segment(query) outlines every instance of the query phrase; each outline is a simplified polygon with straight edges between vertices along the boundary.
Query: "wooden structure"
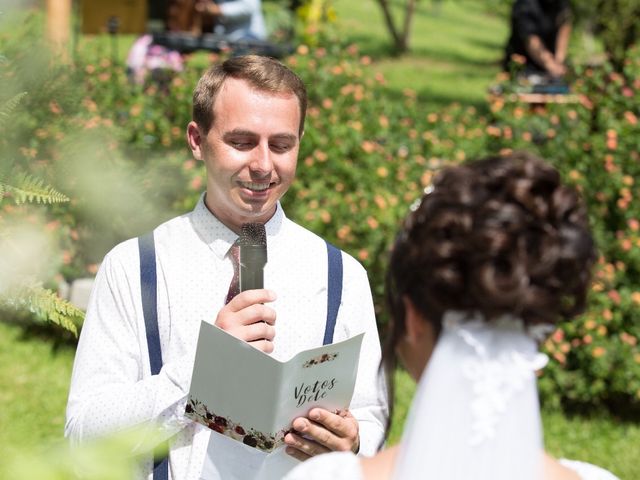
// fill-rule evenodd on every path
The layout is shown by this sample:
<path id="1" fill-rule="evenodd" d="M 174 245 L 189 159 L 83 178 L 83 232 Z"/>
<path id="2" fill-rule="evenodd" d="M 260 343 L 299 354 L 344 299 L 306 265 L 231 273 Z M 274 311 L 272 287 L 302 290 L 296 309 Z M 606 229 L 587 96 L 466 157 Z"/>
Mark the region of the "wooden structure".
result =
<path id="1" fill-rule="evenodd" d="M 554 103 L 558 104 L 575 103 L 579 103 L 579 97 L 574 94 L 555 94 L 533 93 L 512 93 L 501 97 L 507 102 L 517 102 L 529 104 L 547 104 Z"/>
<path id="2" fill-rule="evenodd" d="M 147 29 L 148 9 L 148 0 L 81 0 L 80 4 L 81 26 L 81 33 L 86 34 L 115 33 L 141 34 L 145 33 Z"/>
<path id="3" fill-rule="evenodd" d="M 553 94 L 531 93 L 515 93 L 503 94 L 489 93 L 487 99 L 490 104 L 501 102 L 528 106 L 532 111 L 536 111 L 541 108 L 544 109 L 547 105 L 554 104 L 576 104 L 580 103 L 580 96 L 575 94 Z"/>

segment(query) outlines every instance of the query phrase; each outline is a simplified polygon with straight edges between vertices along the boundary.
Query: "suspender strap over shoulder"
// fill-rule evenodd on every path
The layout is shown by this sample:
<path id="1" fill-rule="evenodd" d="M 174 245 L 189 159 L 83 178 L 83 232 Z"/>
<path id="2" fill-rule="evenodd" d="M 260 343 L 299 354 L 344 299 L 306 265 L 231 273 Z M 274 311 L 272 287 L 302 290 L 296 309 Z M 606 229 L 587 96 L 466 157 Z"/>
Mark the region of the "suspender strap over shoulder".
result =
<path id="1" fill-rule="evenodd" d="M 154 236 L 151 232 L 138 238 L 140 262 L 140 274 L 141 296 L 150 364 L 152 375 L 158 375 L 163 365 L 157 315 L 157 280 Z M 153 480 L 169 480 L 168 455 L 164 458 L 154 461 Z"/>
<path id="2" fill-rule="evenodd" d="M 327 315 L 323 345 L 332 343 L 338 311 L 340 307 L 342 295 L 343 275 L 342 255 L 340 250 L 326 241 L 328 260 L 328 280 L 327 311 Z"/>
<path id="3" fill-rule="evenodd" d="M 153 231 L 138 238 L 140 257 L 141 293 L 143 312 L 145 323 L 147 341 L 152 375 L 157 375 L 160 371 L 162 367 L 162 359 L 157 317 L 157 287 L 156 268 L 155 249 Z"/>

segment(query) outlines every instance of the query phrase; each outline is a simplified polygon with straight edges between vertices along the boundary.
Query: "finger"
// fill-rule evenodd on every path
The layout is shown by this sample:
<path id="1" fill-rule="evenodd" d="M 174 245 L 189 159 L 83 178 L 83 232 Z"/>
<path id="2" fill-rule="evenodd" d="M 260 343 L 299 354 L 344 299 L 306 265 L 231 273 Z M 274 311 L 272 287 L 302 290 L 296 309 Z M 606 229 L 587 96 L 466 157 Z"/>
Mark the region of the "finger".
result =
<path id="1" fill-rule="evenodd" d="M 273 352 L 274 348 L 273 342 L 266 340 L 259 340 L 255 341 L 247 342 L 252 346 L 263 352 L 268 354 Z"/>
<path id="2" fill-rule="evenodd" d="M 215 322 L 216 326 L 234 335 L 234 331 L 240 327 L 262 322 L 272 326 L 275 324 L 276 316 L 276 312 L 271 307 L 260 304 L 249 306 L 238 312 L 234 312 L 232 309 L 225 307 L 219 312 Z"/>
<path id="3" fill-rule="evenodd" d="M 288 448 L 294 449 L 309 457 L 326 453 L 329 453 L 331 450 L 325 446 L 311 439 L 305 438 L 298 433 L 290 432 L 285 436 L 284 441 Z"/>
<path id="4" fill-rule="evenodd" d="M 343 410 L 336 414 L 320 408 L 314 408 L 309 413 L 309 418 L 314 421 L 302 418 L 294 420 L 293 427 L 333 451 L 357 451 L 359 447 L 359 429 L 357 421 L 348 410 Z"/>
<path id="5" fill-rule="evenodd" d="M 312 422 L 306 418 L 301 417 L 295 419 L 293 422 L 293 428 L 307 439 L 329 451 L 340 450 L 344 450 L 345 448 L 342 438 L 338 437 L 332 432 L 328 430 L 323 426 Z M 310 453 L 306 450 L 302 450 L 310 455 L 315 453 Z"/>
<path id="6" fill-rule="evenodd" d="M 273 291 L 265 289 L 254 289 L 252 290 L 247 290 L 236 295 L 225 307 L 237 312 L 254 304 L 262 304 L 272 302 L 276 300 L 276 295 Z"/>
<path id="7" fill-rule="evenodd" d="M 296 448 L 287 446 L 285 450 L 286 453 L 300 461 L 304 461 L 312 457 L 310 457 L 310 456 L 297 449 Z"/>
<path id="8" fill-rule="evenodd" d="M 236 323 L 240 325 L 249 325 L 254 324 L 257 322 L 264 322 L 269 325 L 274 325 L 276 318 L 276 311 L 267 305 L 259 304 L 255 304 L 247 307 L 237 312 L 232 313 Z"/>
<path id="9" fill-rule="evenodd" d="M 330 450 L 335 450 L 340 440 L 337 436 L 323 426 L 313 423 L 309 419 L 302 417 L 295 419 L 292 425 L 295 430 L 301 434 L 313 440 L 313 441 Z"/>
<path id="10" fill-rule="evenodd" d="M 244 329 L 243 336 L 245 337 L 244 340 L 248 342 L 252 342 L 258 340 L 263 340 L 272 341 L 275 336 L 275 328 L 272 326 L 264 322 L 258 322 L 253 324 L 247 325 Z"/>
<path id="11" fill-rule="evenodd" d="M 325 427 L 337 436 L 344 438 L 350 438 L 356 436 L 358 432 L 357 421 L 348 410 L 341 410 L 337 413 L 333 413 L 325 409 L 319 408 L 314 408 L 309 411 L 308 416 L 310 420 Z"/>
<path id="12" fill-rule="evenodd" d="M 264 322 L 259 320 L 254 323 L 247 325 L 237 319 L 238 315 L 236 314 L 234 319 L 230 319 L 228 318 L 223 321 L 218 320 L 216 323 L 217 326 L 233 336 L 245 342 L 266 341 L 271 342 L 275 336 L 275 328 L 272 326 Z"/>

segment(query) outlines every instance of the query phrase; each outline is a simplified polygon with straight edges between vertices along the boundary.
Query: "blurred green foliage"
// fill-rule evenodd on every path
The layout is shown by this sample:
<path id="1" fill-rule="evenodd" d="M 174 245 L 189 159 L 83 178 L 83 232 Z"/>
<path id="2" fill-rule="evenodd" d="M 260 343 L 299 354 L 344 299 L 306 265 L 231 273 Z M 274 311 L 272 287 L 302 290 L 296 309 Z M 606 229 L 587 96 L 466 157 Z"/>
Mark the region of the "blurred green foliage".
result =
<path id="1" fill-rule="evenodd" d="M 17 222 L 13 215 L 0 216 L 0 269 L 3 273 L 3 278 L 0 282 L 0 309 L 10 309 L 14 311 L 28 311 L 36 318 L 56 324 L 76 334 L 84 315 L 78 308 L 61 298 L 51 290 L 42 287 L 38 274 L 42 269 L 33 268 L 33 257 L 43 253 L 42 247 L 47 248 L 47 242 L 40 241 L 41 233 L 34 229 L 25 228 Z M 11 200 L 14 205 L 34 204 L 56 204 L 70 201 L 68 197 L 29 172 L 19 170 L 11 160 L 16 157 L 12 148 L 16 140 L 5 134 L 0 139 L 0 157 L 5 160 L 0 167 L 0 206 Z M 26 117 L 19 114 L 28 92 L 18 91 L 24 86 L 14 81 L 15 77 L 11 75 L 2 77 L 3 93 L 0 97 L 0 125 L 5 133 Z M 2 67 L 10 64 L 6 56 L 2 56 Z M 35 217 L 30 216 L 31 223 L 36 223 Z M 25 127 L 21 124 L 18 131 L 24 131 Z M 19 52 L 10 51 L 18 56 Z"/>
<path id="2" fill-rule="evenodd" d="M 153 431 L 139 431 L 121 432 L 114 436 L 75 446 L 64 440 L 40 449 L 16 453 L 11 459 L 0 464 L 0 477 L 17 480 L 118 480 L 139 478 L 141 455 L 146 455 L 150 459 L 155 444 Z M 157 454 L 163 454 L 167 451 L 156 450 Z"/>
<path id="3" fill-rule="evenodd" d="M 640 0 L 573 0 L 572 4 L 574 9 L 577 23 L 588 26 L 601 40 L 610 62 L 616 71 L 622 71 L 630 48 L 637 43 L 640 38 L 640 25 L 638 21 L 640 14 Z"/>

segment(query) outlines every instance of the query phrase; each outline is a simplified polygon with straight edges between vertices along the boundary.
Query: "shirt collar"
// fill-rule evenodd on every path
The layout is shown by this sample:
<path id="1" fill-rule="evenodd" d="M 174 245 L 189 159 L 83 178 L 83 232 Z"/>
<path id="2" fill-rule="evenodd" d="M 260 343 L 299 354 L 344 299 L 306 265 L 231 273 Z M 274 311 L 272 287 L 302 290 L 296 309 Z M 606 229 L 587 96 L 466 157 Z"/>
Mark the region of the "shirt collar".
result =
<path id="1" fill-rule="evenodd" d="M 232 245 L 237 240 L 238 235 L 231 230 L 218 219 L 206 206 L 204 200 L 206 195 L 203 193 L 197 203 L 190 217 L 190 220 L 197 234 L 211 249 L 219 258 L 223 258 L 227 253 Z M 279 201 L 276 206 L 276 211 L 272 217 L 265 225 L 265 229 L 267 236 L 267 246 L 279 235 L 286 217 Z"/>

